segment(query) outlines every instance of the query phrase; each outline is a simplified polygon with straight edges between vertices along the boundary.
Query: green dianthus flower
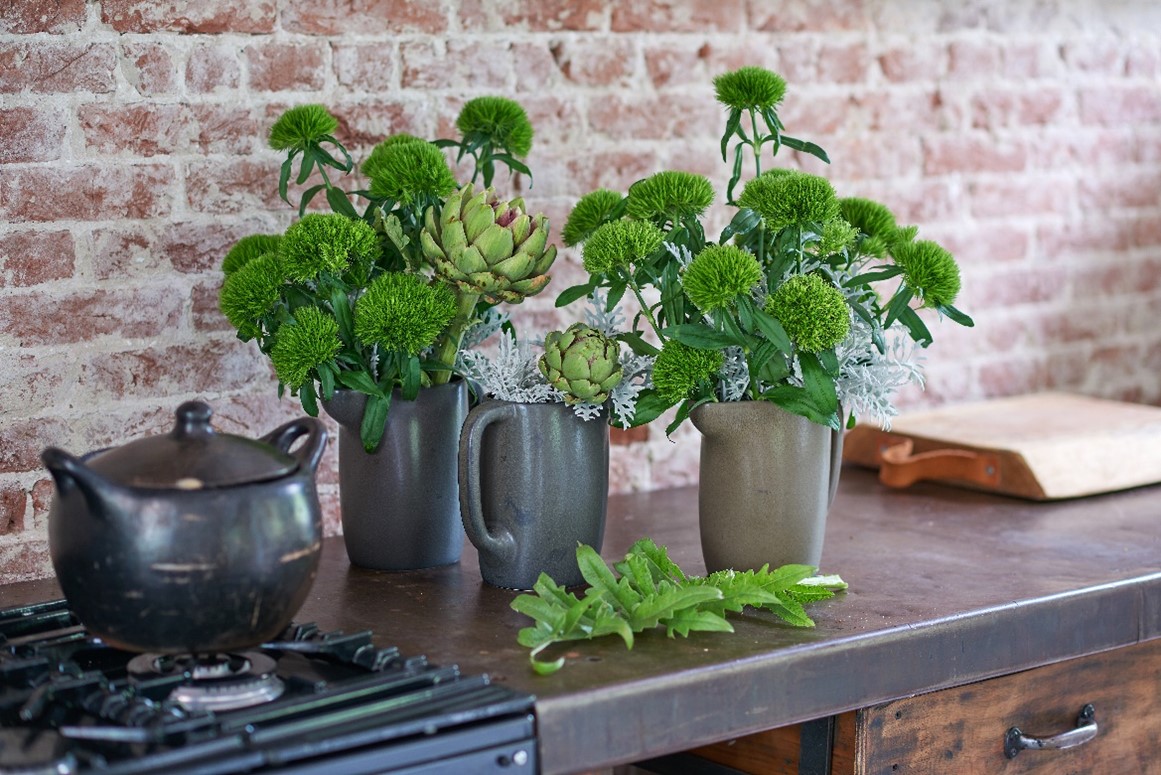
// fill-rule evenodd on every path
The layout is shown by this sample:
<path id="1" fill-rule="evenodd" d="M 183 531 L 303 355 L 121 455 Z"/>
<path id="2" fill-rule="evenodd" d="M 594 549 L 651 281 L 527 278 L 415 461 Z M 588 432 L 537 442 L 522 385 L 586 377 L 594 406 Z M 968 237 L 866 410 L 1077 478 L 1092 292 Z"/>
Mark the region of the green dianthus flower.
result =
<path id="1" fill-rule="evenodd" d="M 483 96 L 468 101 L 460 111 L 456 124 L 466 142 L 472 144 L 482 140 L 490 142 L 494 146 L 506 149 L 518 157 L 524 158 L 530 151 L 533 137 L 533 128 L 523 108 L 514 100 L 496 96 Z"/>
<path id="2" fill-rule="evenodd" d="M 798 275 L 790 278 L 777 288 L 767 299 L 765 310 L 780 321 L 787 334 L 801 351 L 815 353 L 832 348 L 843 340 L 849 331 L 850 321 L 847 304 L 842 293 L 819 275 Z"/>
<path id="3" fill-rule="evenodd" d="M 279 328 L 270 355 L 276 374 L 281 382 L 296 390 L 307 381 L 312 370 L 333 359 L 342 350 L 342 343 L 339 337 L 339 325 L 333 315 L 317 307 L 307 306 L 297 310 L 294 315 L 294 322 L 285 324 Z"/>
<path id="4" fill-rule="evenodd" d="M 717 101 L 727 107 L 737 110 L 754 110 L 761 111 L 774 106 L 783 99 L 786 88 L 786 81 L 780 76 L 764 68 L 749 66 L 719 75 L 713 81 Z"/>
<path id="5" fill-rule="evenodd" d="M 629 188 L 626 212 L 631 218 L 642 220 L 663 219 L 673 221 L 686 217 L 699 217 L 713 202 L 714 194 L 712 185 L 708 179 L 701 175 L 680 171 L 662 171 L 635 183 Z"/>
<path id="6" fill-rule="evenodd" d="M 270 147 L 275 150 L 287 150 L 292 149 L 305 150 L 311 145 L 331 136 L 338 126 L 338 122 L 323 105 L 310 104 L 290 108 L 281 115 L 271 127 L 268 140 Z"/>
<path id="7" fill-rule="evenodd" d="M 354 314 L 355 336 L 366 345 L 378 345 L 387 351 L 402 351 L 414 356 L 431 345 L 456 314 L 456 301 L 452 291 L 442 284 L 430 285 L 417 275 L 391 271 L 376 278 L 356 303 Z"/>
<path id="8" fill-rule="evenodd" d="M 260 333 L 257 321 L 274 309 L 280 298 L 280 290 L 284 279 L 281 273 L 279 263 L 273 254 L 265 254 L 250 261 L 225 278 L 219 297 L 219 308 L 243 339 L 253 338 Z"/>
<path id="9" fill-rule="evenodd" d="M 282 235 L 255 234 L 244 237 L 237 241 L 227 253 L 222 262 L 221 269 L 225 275 L 229 275 L 259 256 L 276 252 Z"/>
<path id="10" fill-rule="evenodd" d="M 795 171 L 780 171 L 773 175 L 766 173 L 748 181 L 739 200 L 740 205 L 751 209 L 761 215 L 769 229 L 776 231 L 792 225 L 823 224 L 839 215 L 839 204 L 833 188 L 824 177 Z"/>
<path id="11" fill-rule="evenodd" d="M 724 364 L 724 356 L 721 351 L 696 349 L 674 340 L 667 340 L 664 345 L 653 366 L 652 381 L 659 397 L 670 404 L 682 401 L 702 383 L 714 377 Z"/>
<path id="12" fill-rule="evenodd" d="M 818 250 L 819 255 L 826 256 L 839 252 L 853 245 L 857 239 L 858 233 L 857 229 L 841 217 L 830 220 L 823 224 L 823 229 L 819 239 Z"/>
<path id="13" fill-rule="evenodd" d="M 562 230 L 562 239 L 566 246 L 571 247 L 585 241 L 608 217 L 623 200 L 623 196 L 618 192 L 607 189 L 599 189 L 582 196 L 570 213 Z"/>
<path id="14" fill-rule="evenodd" d="M 905 283 L 923 299 L 925 306 L 933 307 L 953 304 L 962 284 L 958 266 L 952 255 L 940 245 L 930 240 L 921 240 L 914 242 L 896 244 L 893 248 L 892 255 L 896 263 L 902 267 Z"/>
<path id="15" fill-rule="evenodd" d="M 862 198 L 851 197 L 839 199 L 841 216 L 866 236 L 862 246 L 862 251 L 867 254 L 882 257 L 885 253 L 889 244 L 895 241 L 898 231 L 896 219 L 887 207 L 877 202 Z"/>
<path id="16" fill-rule="evenodd" d="M 583 252 L 583 264 L 585 269 L 592 274 L 604 274 L 616 267 L 642 262 L 662 245 L 664 236 L 660 229 L 648 221 L 616 220 L 599 226 L 584 243 Z"/>
<path id="17" fill-rule="evenodd" d="M 683 273 L 682 284 L 686 294 L 698 309 L 704 312 L 735 306 L 739 296 L 746 295 L 761 281 L 762 274 L 760 265 L 754 255 L 736 246 L 711 244 L 705 247 L 690 263 Z"/>
<path id="18" fill-rule="evenodd" d="M 361 172 L 370 179 L 370 195 L 377 199 L 386 199 L 405 204 L 424 198 L 431 199 L 442 199 L 458 187 L 442 151 L 433 144 L 396 135 L 377 144 L 361 167 Z"/>
<path id="19" fill-rule="evenodd" d="M 364 221 L 352 219 L 340 214 L 311 213 L 288 228 L 280 243 L 278 255 L 283 274 L 289 279 L 300 283 L 316 280 L 323 272 L 342 273 L 354 263 L 374 262 L 379 253 L 379 246 L 375 230 Z"/>

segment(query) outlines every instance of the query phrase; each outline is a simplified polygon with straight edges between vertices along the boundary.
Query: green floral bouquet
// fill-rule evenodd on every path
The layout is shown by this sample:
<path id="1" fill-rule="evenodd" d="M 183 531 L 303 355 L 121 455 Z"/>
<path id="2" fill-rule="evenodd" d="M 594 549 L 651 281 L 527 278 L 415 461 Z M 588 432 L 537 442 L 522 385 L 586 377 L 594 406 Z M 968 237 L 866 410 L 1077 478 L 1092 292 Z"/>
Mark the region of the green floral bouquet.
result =
<path id="1" fill-rule="evenodd" d="M 824 177 L 784 168 L 762 168 L 783 146 L 830 161 L 816 144 L 785 135 L 777 110 L 787 87 L 782 77 L 762 68 L 746 67 L 715 78 L 716 99 L 728 110 L 721 146 L 723 162 L 733 158 L 726 203 L 737 210 L 716 242 L 707 242 L 702 221 L 715 196 L 711 182 L 698 174 L 664 170 L 633 184 L 626 195 L 601 188 L 583 196 L 570 213 L 562 233 L 567 246 L 580 245 L 589 281 L 561 292 L 558 307 L 600 292 L 613 309 L 631 292 L 638 307 L 630 330 L 618 336 L 638 354 L 652 359 L 651 385 L 638 396 L 632 425 L 646 424 L 674 405 L 678 407 L 669 434 L 699 405 L 715 401 L 767 400 L 809 420 L 838 429 L 862 412 L 887 420 L 895 412 L 890 400 L 897 387 L 921 378 L 914 349 L 929 346 L 933 337 L 916 309 L 925 307 L 968 327 L 972 320 L 953 305 L 961 284 L 958 266 L 949 252 L 935 242 L 917 239 L 917 227 L 901 227 L 886 206 L 863 198 L 840 198 Z M 747 156 L 753 160 L 754 174 L 735 197 Z"/>
<path id="2" fill-rule="evenodd" d="M 282 392 L 286 389 L 298 396 L 306 413 L 317 416 L 319 399 L 329 400 L 339 387 L 368 395 L 360 432 L 368 452 L 379 446 L 394 389 L 409 401 L 425 386 L 444 384 L 451 378 L 466 331 L 497 316 L 496 305 L 518 303 L 544 289 L 557 249 L 548 243 L 549 221 L 541 214 L 529 215 L 521 198 L 503 200 L 491 186 L 497 163 L 529 175 L 523 160 L 531 148 L 532 128 L 522 107 L 502 97 L 482 97 L 466 102 L 456 121 L 462 139 L 429 142 L 407 134 L 392 135 L 375 146 L 359 169 L 370 185 L 348 192 L 330 180 L 335 173 L 351 174 L 355 167 L 350 155 L 334 135 L 339 123 L 322 105 L 307 105 L 288 109 L 270 129 L 269 146 L 287 154 L 279 179 L 279 194 L 288 205 L 291 176 L 300 187 L 317 171 L 319 182 L 300 193 L 297 220 L 282 234 L 255 234 L 239 240 L 224 257 L 220 307 L 243 341 L 255 340 L 271 360 Z M 445 148 L 459 148 L 458 160 L 470 155 L 475 164 L 470 182 L 458 184 L 445 156 Z M 321 192 L 332 212 L 306 212 L 310 203 Z M 366 202 L 360 213 L 353 202 Z"/>

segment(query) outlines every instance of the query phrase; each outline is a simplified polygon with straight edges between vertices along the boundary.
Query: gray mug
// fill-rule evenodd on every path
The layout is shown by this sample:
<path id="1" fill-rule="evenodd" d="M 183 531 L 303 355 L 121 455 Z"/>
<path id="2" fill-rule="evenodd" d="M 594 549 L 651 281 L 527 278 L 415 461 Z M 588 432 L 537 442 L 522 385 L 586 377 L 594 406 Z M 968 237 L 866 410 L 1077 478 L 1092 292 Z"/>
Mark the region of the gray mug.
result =
<path id="1" fill-rule="evenodd" d="M 562 404 L 527 404 L 488 400 L 470 410 L 460 437 L 458 468 L 461 514 L 467 536 L 478 551 L 481 574 L 485 582 L 498 587 L 530 590 L 542 571 L 563 587 L 584 583 L 575 559 L 578 542 L 601 551 L 607 507 L 609 455 L 609 429 L 603 417 L 586 421 L 577 417 L 569 406 Z"/>

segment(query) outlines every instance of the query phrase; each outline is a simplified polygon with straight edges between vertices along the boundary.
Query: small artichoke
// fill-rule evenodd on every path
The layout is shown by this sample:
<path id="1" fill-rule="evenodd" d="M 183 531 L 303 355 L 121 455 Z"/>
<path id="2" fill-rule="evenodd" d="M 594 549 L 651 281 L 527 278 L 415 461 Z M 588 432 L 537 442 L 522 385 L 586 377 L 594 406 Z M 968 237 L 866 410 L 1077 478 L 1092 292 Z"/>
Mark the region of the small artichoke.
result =
<path id="1" fill-rule="evenodd" d="M 621 381 L 623 372 L 619 360 L 619 346 L 617 342 L 583 323 L 576 323 L 564 331 L 552 331 L 545 338 L 545 352 L 538 361 L 539 370 L 552 386 L 561 391 L 567 404 L 588 403 L 603 403 L 608 399 L 610 391 Z"/>
<path id="2" fill-rule="evenodd" d="M 525 212 L 522 197 L 505 202 L 499 199 L 491 187 L 477 192 L 469 184 L 448 198 L 441 207 L 428 208 L 420 237 L 424 255 L 432 264 L 437 275 L 467 292 L 480 294 L 490 303 L 519 303 L 525 298 L 539 293 L 549 282 L 547 273 L 557 254 L 555 245 L 547 245 L 549 224 L 543 213 L 532 217 Z"/>

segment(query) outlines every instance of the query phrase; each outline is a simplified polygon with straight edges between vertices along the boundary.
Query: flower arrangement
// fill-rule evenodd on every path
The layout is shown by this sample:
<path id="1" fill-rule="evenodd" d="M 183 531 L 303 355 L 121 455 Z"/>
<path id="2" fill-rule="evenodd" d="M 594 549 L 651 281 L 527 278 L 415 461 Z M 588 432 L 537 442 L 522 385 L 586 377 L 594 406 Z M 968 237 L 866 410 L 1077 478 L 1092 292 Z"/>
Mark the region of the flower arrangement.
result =
<path id="1" fill-rule="evenodd" d="M 522 160 L 531 148 L 532 127 L 521 105 L 502 97 L 481 97 L 466 102 L 456 121 L 462 138 L 429 142 L 407 134 L 396 134 L 375 145 L 359 169 L 370 185 L 348 192 L 331 180 L 333 174 L 351 175 L 355 165 L 349 153 L 334 136 L 339 122 L 320 104 L 289 108 L 270 128 L 269 147 L 286 153 L 278 184 L 280 195 L 288 204 L 291 179 L 300 187 L 316 172 L 320 182 L 301 191 L 297 220 L 282 234 L 258 234 L 241 238 L 224 257 L 220 307 L 243 341 L 255 340 L 271 360 L 282 392 L 298 396 L 306 413 L 317 416 L 319 399 L 329 400 L 339 387 L 367 394 L 360 438 L 368 452 L 378 447 L 395 388 L 409 401 L 425 386 L 444 384 L 451 378 L 466 331 L 495 315 L 497 304 L 516 304 L 544 289 L 557 249 L 548 243 L 549 221 L 541 214 L 529 215 L 521 198 L 503 200 L 491 186 L 498 164 L 531 175 Z M 452 148 L 474 161 L 472 180 L 459 184 L 442 149 Z M 321 192 L 331 212 L 306 212 L 309 205 Z"/>
<path id="2" fill-rule="evenodd" d="M 630 293 L 638 306 L 631 330 L 617 337 L 652 363 L 650 386 L 639 394 L 632 424 L 642 424 L 677 406 L 669 434 L 698 406 L 713 401 L 768 400 L 811 421 L 838 429 L 862 412 L 886 422 L 895 413 L 890 397 L 902 385 L 921 378 L 915 350 L 930 345 L 933 337 L 916 308 L 929 308 L 961 325 L 973 326 L 971 319 L 952 305 L 960 288 L 959 268 L 951 254 L 935 242 L 917 239 L 917 227 L 900 227 L 887 207 L 870 199 L 840 198 L 826 178 L 789 168 L 762 168 L 783 146 L 830 162 L 820 146 L 786 135 L 777 111 L 787 86 L 779 75 L 759 67 L 744 67 L 714 79 L 716 98 L 728 111 L 720 146 L 723 161 L 732 163 L 726 203 L 737 210 L 716 242 L 707 242 L 702 219 L 715 198 L 712 183 L 702 176 L 677 170 L 661 171 L 632 185 L 626 195 L 601 188 L 579 199 L 562 230 L 564 244 L 581 247 L 589 281 L 560 292 L 558 307 L 601 291 L 612 310 Z M 746 158 L 752 159 L 754 173 L 735 198 Z M 893 291 L 881 294 L 879 283 L 898 279 Z"/>

